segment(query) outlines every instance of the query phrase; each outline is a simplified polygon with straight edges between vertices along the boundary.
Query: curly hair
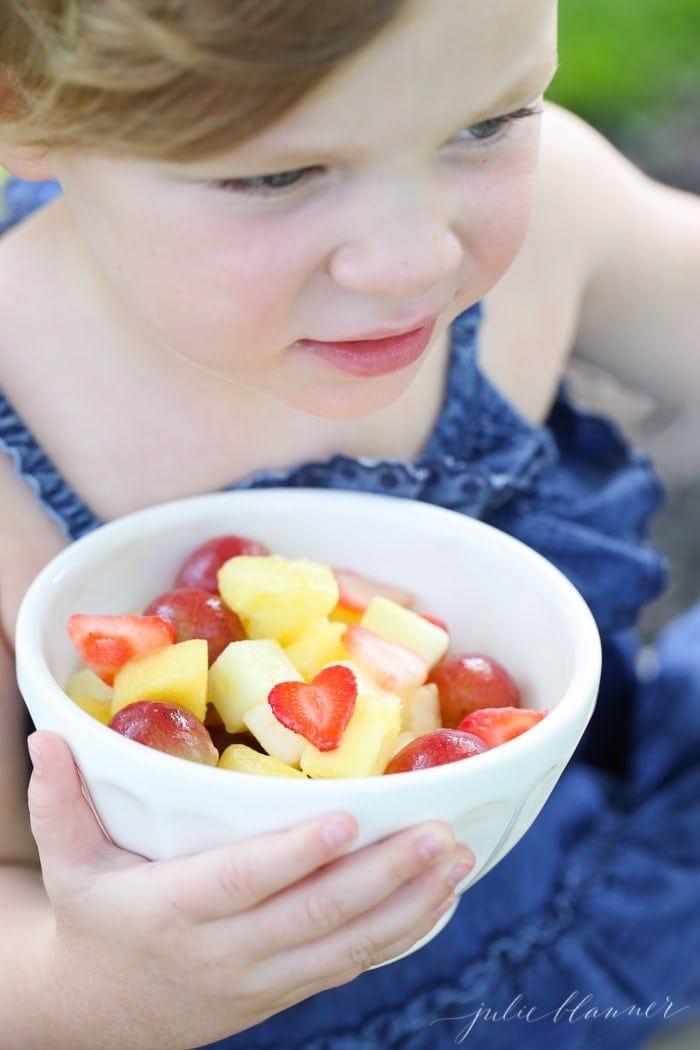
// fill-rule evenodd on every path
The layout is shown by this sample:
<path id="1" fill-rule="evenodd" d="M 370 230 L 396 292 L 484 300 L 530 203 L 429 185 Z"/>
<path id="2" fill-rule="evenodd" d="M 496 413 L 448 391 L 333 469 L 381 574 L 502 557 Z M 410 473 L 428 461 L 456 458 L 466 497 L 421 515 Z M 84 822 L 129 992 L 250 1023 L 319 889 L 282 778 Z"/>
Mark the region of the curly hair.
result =
<path id="1" fill-rule="evenodd" d="M 233 146 L 272 124 L 322 81 L 339 64 L 367 43 L 394 18 L 406 0 L 4 0 L 0 6 L 0 126 L 15 144 L 54 148 L 91 148 L 143 157 L 186 161 Z"/>

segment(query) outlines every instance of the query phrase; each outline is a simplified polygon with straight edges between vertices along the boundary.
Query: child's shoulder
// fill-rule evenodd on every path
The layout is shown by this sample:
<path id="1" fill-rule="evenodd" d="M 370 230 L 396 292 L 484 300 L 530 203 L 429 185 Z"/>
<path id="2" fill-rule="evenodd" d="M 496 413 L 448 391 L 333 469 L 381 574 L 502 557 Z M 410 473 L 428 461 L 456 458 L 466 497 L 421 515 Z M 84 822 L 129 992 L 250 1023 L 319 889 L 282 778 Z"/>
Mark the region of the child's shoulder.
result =
<path id="1" fill-rule="evenodd" d="M 50 383 L 41 380 L 46 370 L 41 359 L 44 347 L 49 348 L 56 321 L 60 279 L 51 245 L 55 224 L 50 205 L 0 236 L 0 396 L 16 396 L 24 403 L 38 405 L 42 395 L 40 388 L 50 396 Z M 34 573 L 66 543 L 56 523 L 43 513 L 30 487 L 18 477 L 12 457 L 3 454 L 3 428 L 13 426 L 4 402 L 0 406 L 0 596 L 1 623 L 10 638 L 19 599 Z"/>

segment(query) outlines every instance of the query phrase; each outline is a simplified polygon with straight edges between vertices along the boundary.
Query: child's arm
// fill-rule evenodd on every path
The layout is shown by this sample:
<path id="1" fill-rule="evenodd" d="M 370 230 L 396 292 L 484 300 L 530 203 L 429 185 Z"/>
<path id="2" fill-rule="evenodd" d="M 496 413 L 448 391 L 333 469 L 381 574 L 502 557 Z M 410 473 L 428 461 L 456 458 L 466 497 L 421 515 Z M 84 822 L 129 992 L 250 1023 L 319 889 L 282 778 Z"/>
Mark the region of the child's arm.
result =
<path id="1" fill-rule="evenodd" d="M 546 177 L 556 186 L 563 235 L 579 266 L 581 286 L 580 319 L 576 339 L 576 353 L 614 373 L 624 381 L 679 400 L 700 399 L 700 357 L 697 346 L 700 329 L 700 198 L 662 185 L 646 177 L 585 123 L 555 107 L 548 107 L 543 123 L 543 162 L 549 169 Z"/>

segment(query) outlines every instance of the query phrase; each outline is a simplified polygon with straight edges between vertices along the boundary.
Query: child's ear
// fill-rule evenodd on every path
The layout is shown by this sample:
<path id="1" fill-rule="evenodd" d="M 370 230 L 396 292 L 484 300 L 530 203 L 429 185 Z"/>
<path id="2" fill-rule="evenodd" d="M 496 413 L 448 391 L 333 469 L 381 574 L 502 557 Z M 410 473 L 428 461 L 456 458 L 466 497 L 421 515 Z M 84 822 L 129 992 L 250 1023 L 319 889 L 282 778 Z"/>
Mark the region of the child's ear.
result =
<path id="1" fill-rule="evenodd" d="M 4 144 L 0 136 L 0 166 L 19 178 L 28 181 L 44 181 L 54 178 L 51 165 L 49 151 L 43 148 L 24 146 L 25 147 L 11 146 Z"/>

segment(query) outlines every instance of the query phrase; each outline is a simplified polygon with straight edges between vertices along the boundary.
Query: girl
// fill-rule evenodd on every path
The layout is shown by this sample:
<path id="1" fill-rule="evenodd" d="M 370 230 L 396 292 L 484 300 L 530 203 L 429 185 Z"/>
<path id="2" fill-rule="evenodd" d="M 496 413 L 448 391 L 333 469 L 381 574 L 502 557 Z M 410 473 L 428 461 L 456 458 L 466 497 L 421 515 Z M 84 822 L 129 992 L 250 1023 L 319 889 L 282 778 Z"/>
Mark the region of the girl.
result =
<path id="1" fill-rule="evenodd" d="M 573 407 L 560 385 L 570 350 L 664 393 L 696 392 L 700 211 L 696 200 L 647 181 L 578 120 L 541 102 L 555 66 L 555 0 L 285 0 L 38 0 L 7 0 L 0 15 L 0 164 L 24 181 L 59 180 L 63 194 L 0 241 L 0 507 L 0 580 L 4 636 L 0 711 L 2 974 L 0 1020 L 8 1047 L 184 1049 L 220 1040 L 225 1047 L 354 1050 L 449 1047 L 470 1037 L 476 1046 L 639 1046 L 656 1026 L 689 1008 L 698 991 L 700 671 L 698 610 L 670 628 L 659 643 L 655 669 L 638 678 L 630 624 L 663 584 L 663 563 L 645 540 L 660 488 L 645 459 L 627 449 L 614 427 Z M 576 758 L 534 828 L 504 862 L 466 894 L 453 921 L 427 948 L 389 967 L 361 973 L 413 945 L 446 907 L 473 860 L 438 823 L 417 827 L 347 857 L 355 828 L 345 814 L 186 860 L 153 864 L 112 847 L 90 814 L 67 746 L 49 733 L 33 735 L 29 806 L 41 877 L 24 805 L 23 713 L 13 680 L 11 642 L 18 603 L 33 574 L 64 545 L 98 523 L 158 501 L 233 486 L 300 484 L 365 488 L 428 500 L 486 519 L 538 548 L 565 570 L 588 598 L 605 640 L 605 672 L 597 716 Z"/>

